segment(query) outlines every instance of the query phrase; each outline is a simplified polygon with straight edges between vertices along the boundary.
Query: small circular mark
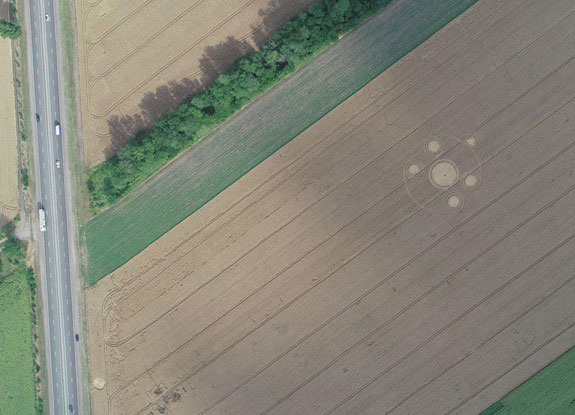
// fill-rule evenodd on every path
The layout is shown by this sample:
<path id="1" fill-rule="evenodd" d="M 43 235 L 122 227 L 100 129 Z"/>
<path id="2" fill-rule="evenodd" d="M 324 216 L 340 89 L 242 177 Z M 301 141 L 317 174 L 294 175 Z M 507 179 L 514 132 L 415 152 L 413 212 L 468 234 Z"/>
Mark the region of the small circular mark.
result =
<path id="1" fill-rule="evenodd" d="M 418 174 L 420 172 L 420 168 L 418 164 L 417 163 L 413 163 L 409 165 L 407 170 L 410 175 L 414 176 Z"/>
<path id="2" fill-rule="evenodd" d="M 469 187 L 471 188 L 476 186 L 478 182 L 478 179 L 476 175 L 470 174 L 465 177 L 464 182 L 465 186 Z"/>
<path id="3" fill-rule="evenodd" d="M 447 204 L 449 208 L 456 209 L 461 205 L 461 200 L 459 196 L 455 195 L 449 195 L 447 199 Z"/>
<path id="4" fill-rule="evenodd" d="M 430 153 L 435 154 L 439 153 L 441 149 L 441 144 L 436 140 L 430 140 L 427 144 L 427 149 Z"/>

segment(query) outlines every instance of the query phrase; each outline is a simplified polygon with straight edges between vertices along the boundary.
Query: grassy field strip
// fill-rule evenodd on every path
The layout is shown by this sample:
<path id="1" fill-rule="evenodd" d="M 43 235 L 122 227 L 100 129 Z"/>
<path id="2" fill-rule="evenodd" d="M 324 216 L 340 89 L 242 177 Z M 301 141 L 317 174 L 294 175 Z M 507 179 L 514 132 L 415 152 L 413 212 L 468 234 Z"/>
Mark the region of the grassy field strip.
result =
<path id="1" fill-rule="evenodd" d="M 32 347 L 32 339 L 31 308 L 29 291 L 25 275 L 18 271 L 13 273 L 0 283 L 0 375 L 0 414 L 35 414 L 35 402 Z"/>
<path id="2" fill-rule="evenodd" d="M 205 139 L 173 164 L 168 170 L 158 175 L 119 204 L 90 221 L 86 226 L 86 242 L 88 254 L 87 281 L 92 284 L 116 269 L 228 187 L 241 177 L 400 59 L 477 1 L 473 0 L 398 0 L 351 33 L 285 82 L 257 101 L 209 137 Z"/>
<path id="3" fill-rule="evenodd" d="M 480 415 L 564 415 L 575 413 L 575 349 L 571 349 L 507 395 L 502 399 L 483 411 Z"/>

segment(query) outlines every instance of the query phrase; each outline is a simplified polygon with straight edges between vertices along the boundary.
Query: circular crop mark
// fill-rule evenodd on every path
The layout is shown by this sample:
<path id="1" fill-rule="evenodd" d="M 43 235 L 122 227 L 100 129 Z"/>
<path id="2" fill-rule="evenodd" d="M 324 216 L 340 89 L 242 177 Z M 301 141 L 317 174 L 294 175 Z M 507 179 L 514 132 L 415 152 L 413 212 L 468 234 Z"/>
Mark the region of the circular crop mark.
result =
<path id="1" fill-rule="evenodd" d="M 440 152 L 441 150 L 441 145 L 439 141 L 435 140 L 431 140 L 427 143 L 426 147 L 427 151 L 431 153 L 432 154 L 436 154 Z"/>
<path id="2" fill-rule="evenodd" d="M 442 188 L 447 188 L 453 185 L 457 182 L 459 176 L 457 168 L 455 164 L 450 160 L 439 160 L 431 167 L 429 175 L 431 183 L 436 186 Z"/>
<path id="3" fill-rule="evenodd" d="M 462 202 L 460 196 L 456 195 L 452 194 L 454 195 L 449 195 L 446 200 L 447 206 L 451 209 L 458 209 L 461 205 Z"/>
<path id="4" fill-rule="evenodd" d="M 476 187 L 478 183 L 478 177 L 472 174 L 470 174 L 466 176 L 464 180 L 464 185 L 467 187 L 472 188 Z"/>
<path id="5" fill-rule="evenodd" d="M 421 170 L 418 164 L 416 163 L 412 163 L 408 165 L 407 170 L 408 174 L 412 176 L 414 176 L 418 174 Z"/>
<path id="6" fill-rule="evenodd" d="M 467 138 L 466 141 L 467 144 L 472 147 L 476 145 L 477 143 L 477 138 L 476 140 L 475 136 L 471 136 Z"/>

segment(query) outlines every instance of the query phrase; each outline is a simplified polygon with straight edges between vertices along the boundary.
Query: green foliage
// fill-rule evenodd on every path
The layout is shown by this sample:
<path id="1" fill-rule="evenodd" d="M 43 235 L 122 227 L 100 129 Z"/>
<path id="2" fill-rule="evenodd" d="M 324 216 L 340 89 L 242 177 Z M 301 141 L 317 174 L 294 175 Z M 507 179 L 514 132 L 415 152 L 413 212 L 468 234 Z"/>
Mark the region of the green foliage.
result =
<path id="1" fill-rule="evenodd" d="M 534 375 L 499 401 L 480 413 L 480 415 L 562 415 L 575 413 L 575 375 L 575 349 L 571 349 L 539 372 Z"/>
<path id="2" fill-rule="evenodd" d="M 480 413 L 479 415 L 493 415 L 500 411 L 504 406 L 501 402 L 496 402 L 496 403 L 492 405 Z"/>
<path id="3" fill-rule="evenodd" d="M 169 113 L 165 118 L 158 120 L 150 131 L 143 132 L 119 151 L 116 156 L 94 168 L 89 174 L 88 187 L 91 198 L 91 207 L 95 213 L 113 204 L 146 179 L 185 149 L 192 145 L 259 95 L 293 72 L 326 46 L 337 40 L 339 34 L 347 32 L 379 7 L 392 0 L 325 0 L 312 6 L 293 20 L 289 21 L 272 35 L 272 41 L 250 56 L 239 60 L 225 73 L 220 75 L 211 86 L 177 109 Z"/>
<path id="4" fill-rule="evenodd" d="M 22 167 L 21 170 L 21 181 L 24 188 L 25 189 L 27 189 L 29 185 L 29 176 L 26 167 Z M 24 137 L 24 135 L 21 136 Z"/>
<path id="5" fill-rule="evenodd" d="M 35 414 L 34 371 L 32 337 L 32 328 L 30 298 L 26 278 L 26 272 L 20 268 L 9 275 L 0 283 L 0 374 L 0 400 L 1 404 L 0 413 L 4 414 Z"/>
<path id="6" fill-rule="evenodd" d="M 18 22 L 9 22 L 5 20 L 0 20 L 0 36 L 4 38 L 17 39 L 21 34 L 21 28 Z"/>

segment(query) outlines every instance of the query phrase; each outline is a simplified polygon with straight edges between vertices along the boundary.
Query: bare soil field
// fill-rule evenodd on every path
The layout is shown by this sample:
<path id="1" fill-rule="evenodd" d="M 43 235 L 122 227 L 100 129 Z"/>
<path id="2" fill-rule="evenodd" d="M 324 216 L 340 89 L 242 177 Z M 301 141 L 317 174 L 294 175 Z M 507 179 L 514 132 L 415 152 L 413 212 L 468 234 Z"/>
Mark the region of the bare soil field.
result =
<path id="1" fill-rule="evenodd" d="M 477 414 L 575 344 L 575 215 L 575 4 L 569 0 L 482 0 L 465 13 L 118 270 L 87 291 L 87 314 L 94 414 L 378 414 Z"/>
<path id="2" fill-rule="evenodd" d="M 268 34 L 317 0 L 227 0 L 223 3 L 218 0 L 101 0 L 95 1 L 77 0 L 77 19 L 79 38 L 84 153 L 86 165 L 90 168 L 108 158 L 139 129 L 148 126 L 171 109 L 175 108 L 189 94 L 211 80 L 238 57 L 242 56 L 267 39 Z"/>
<path id="3" fill-rule="evenodd" d="M 0 226 L 2 226 L 14 218 L 18 213 L 18 161 L 15 105 L 13 75 L 11 43 L 8 39 L 0 39 L 0 152 Z"/>

